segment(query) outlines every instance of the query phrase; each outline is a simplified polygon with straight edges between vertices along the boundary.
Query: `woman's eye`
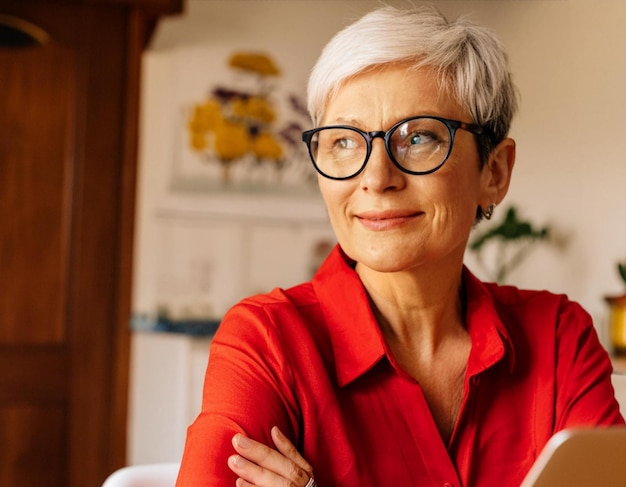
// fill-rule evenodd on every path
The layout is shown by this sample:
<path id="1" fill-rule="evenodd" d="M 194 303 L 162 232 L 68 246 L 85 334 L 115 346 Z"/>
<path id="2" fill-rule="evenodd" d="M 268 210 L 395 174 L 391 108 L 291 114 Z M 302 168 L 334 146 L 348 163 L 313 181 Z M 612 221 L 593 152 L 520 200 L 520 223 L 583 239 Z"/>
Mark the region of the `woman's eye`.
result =
<path id="1" fill-rule="evenodd" d="M 357 147 L 357 144 L 355 140 L 351 138 L 343 137 L 344 138 L 339 138 L 335 141 L 334 145 L 337 149 L 344 150 L 348 150 L 353 149 Z"/>
<path id="2" fill-rule="evenodd" d="M 425 133 L 416 133 L 410 134 L 407 138 L 408 145 L 423 145 L 430 144 L 436 141 L 436 137 L 432 134 L 423 132 Z"/>

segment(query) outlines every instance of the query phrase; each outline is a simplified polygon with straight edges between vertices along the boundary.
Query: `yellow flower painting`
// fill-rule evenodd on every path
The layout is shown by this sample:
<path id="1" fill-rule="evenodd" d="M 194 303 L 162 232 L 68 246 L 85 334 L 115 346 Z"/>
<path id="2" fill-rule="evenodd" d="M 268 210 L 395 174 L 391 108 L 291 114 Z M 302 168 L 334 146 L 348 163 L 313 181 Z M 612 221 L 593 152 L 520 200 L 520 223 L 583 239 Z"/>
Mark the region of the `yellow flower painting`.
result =
<path id="1" fill-rule="evenodd" d="M 287 95 L 290 113 L 279 113 L 277 106 L 275 82 L 281 75 L 281 71 L 270 55 L 256 52 L 233 52 L 227 61 L 227 65 L 236 76 L 249 78 L 250 89 L 237 89 L 219 84 L 211 89 L 207 98 L 196 102 L 191 109 L 187 122 L 188 146 L 206 164 L 220 164 L 222 183 L 227 184 L 232 181 L 232 170 L 235 165 L 242 164 L 267 166 L 279 178 L 280 172 L 289 158 L 302 151 L 300 134 L 309 119 L 303 104 L 296 95 Z"/>

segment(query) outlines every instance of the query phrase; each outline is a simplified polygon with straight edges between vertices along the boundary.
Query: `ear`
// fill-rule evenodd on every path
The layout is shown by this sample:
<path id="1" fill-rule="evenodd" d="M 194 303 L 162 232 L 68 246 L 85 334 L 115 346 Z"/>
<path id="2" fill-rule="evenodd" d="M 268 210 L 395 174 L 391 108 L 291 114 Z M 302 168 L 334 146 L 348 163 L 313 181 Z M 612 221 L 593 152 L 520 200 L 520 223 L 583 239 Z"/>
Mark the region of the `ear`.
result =
<path id="1" fill-rule="evenodd" d="M 492 151 L 487 162 L 482 169 L 482 188 L 481 207 L 486 208 L 493 204 L 498 205 L 504 198 L 508 191 L 511 179 L 513 167 L 515 162 L 516 146 L 514 139 L 506 138 L 497 145 Z"/>

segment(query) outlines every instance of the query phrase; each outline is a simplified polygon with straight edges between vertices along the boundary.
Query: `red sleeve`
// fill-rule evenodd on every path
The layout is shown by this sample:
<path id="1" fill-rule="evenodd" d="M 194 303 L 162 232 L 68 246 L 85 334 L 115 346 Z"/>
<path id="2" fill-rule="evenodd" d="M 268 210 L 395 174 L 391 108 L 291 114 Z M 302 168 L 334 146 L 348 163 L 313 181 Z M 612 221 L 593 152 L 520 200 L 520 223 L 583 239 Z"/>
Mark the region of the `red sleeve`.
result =
<path id="1" fill-rule="evenodd" d="M 224 318 L 212 342 L 204 387 L 202 409 L 200 414 L 188 430 L 177 487 L 216 486 L 234 486 L 236 477 L 227 466 L 227 458 L 235 453 L 230 440 L 236 432 L 242 432 L 271 446 L 270 429 L 274 424 L 291 437 L 295 437 L 298 420 L 292 392 L 292 374 L 280 351 L 283 347 L 275 332 L 275 328 L 261 306 L 244 302 L 233 308 Z"/>
<path id="2" fill-rule="evenodd" d="M 611 382 L 612 365 L 607 352 L 600 343 L 591 318 L 578 304 L 566 300 L 562 306 L 557 326 L 556 375 L 556 418 L 555 431 L 570 427 L 624 424 Z"/>

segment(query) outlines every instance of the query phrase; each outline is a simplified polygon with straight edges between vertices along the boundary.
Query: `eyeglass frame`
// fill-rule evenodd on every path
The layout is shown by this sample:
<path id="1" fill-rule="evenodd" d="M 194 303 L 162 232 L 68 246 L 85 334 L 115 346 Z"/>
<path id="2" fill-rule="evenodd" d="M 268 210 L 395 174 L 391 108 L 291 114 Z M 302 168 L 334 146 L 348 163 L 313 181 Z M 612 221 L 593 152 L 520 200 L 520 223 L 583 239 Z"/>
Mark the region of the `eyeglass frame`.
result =
<path id="1" fill-rule="evenodd" d="M 452 151 L 456 133 L 458 129 L 465 130 L 475 135 L 482 135 L 485 131 L 485 127 L 477 124 L 459 121 L 436 116 L 422 115 L 410 117 L 402 120 L 395 124 L 386 131 L 381 130 L 375 131 L 364 131 L 356 127 L 348 125 L 331 125 L 319 127 L 302 132 L 302 140 L 307 146 L 309 155 L 314 167 L 319 174 L 329 179 L 336 180 L 345 180 L 353 178 L 359 175 L 365 168 L 369 160 L 372 150 L 372 143 L 375 138 L 383 138 L 385 149 L 391 161 L 398 169 L 407 174 L 420 176 L 430 174 L 436 171 L 442 167 L 448 159 Z M 440 121 L 447 127 L 450 137 L 450 142 L 447 153 L 440 163 L 435 167 L 426 171 L 412 171 L 403 167 L 396 159 L 391 150 L 390 145 L 391 135 L 402 125 L 413 120 L 419 119 L 430 119 Z M 353 174 L 349 176 L 336 177 L 330 176 L 321 171 L 316 162 L 311 149 L 311 145 L 312 137 L 317 133 L 327 129 L 346 129 L 359 133 L 366 141 L 367 149 L 364 160 L 360 168 Z"/>

